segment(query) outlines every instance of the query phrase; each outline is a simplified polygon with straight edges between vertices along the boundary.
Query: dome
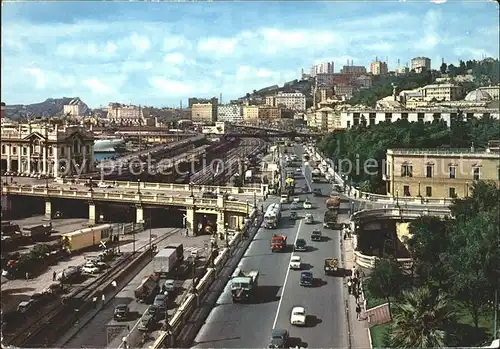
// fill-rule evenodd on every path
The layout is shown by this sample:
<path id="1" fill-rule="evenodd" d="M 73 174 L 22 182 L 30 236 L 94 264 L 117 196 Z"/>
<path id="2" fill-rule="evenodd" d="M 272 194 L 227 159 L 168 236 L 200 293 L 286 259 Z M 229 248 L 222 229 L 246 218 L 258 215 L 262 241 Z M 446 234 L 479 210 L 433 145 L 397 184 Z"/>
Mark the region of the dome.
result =
<path id="1" fill-rule="evenodd" d="M 465 98 L 465 101 L 472 102 L 482 102 L 491 101 L 492 97 L 485 91 L 477 89 L 473 91 L 469 92 Z"/>

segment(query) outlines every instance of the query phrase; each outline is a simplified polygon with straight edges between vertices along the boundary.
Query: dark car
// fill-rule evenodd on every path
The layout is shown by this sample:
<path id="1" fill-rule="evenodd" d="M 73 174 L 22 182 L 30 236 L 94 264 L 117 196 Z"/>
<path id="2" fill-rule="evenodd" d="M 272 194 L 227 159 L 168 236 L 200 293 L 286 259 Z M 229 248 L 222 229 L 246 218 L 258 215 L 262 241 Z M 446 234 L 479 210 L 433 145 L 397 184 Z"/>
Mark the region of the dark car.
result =
<path id="1" fill-rule="evenodd" d="M 313 276 L 312 272 L 306 271 L 302 272 L 301 271 L 300 281 L 300 285 L 303 286 L 312 286 L 313 284 Z"/>
<path id="2" fill-rule="evenodd" d="M 153 305 L 158 308 L 159 313 L 160 312 L 164 312 L 166 308 L 167 299 L 167 295 L 163 294 L 158 294 L 155 298 L 153 302 Z"/>
<path id="3" fill-rule="evenodd" d="M 320 188 L 317 188 L 313 189 L 313 196 L 322 196 L 322 192 Z"/>
<path id="4" fill-rule="evenodd" d="M 306 251 L 307 249 L 307 244 L 305 240 L 303 239 L 297 239 L 294 246 L 294 251 Z"/>
<path id="5" fill-rule="evenodd" d="M 297 212 L 291 212 L 290 217 L 292 220 L 296 220 L 298 217 Z"/>
<path id="6" fill-rule="evenodd" d="M 145 313 L 147 314 L 144 314 L 139 323 L 138 328 L 139 331 L 149 331 L 153 325 L 155 321 L 154 316 L 150 315 L 152 314 Z"/>
<path id="7" fill-rule="evenodd" d="M 118 321 L 125 320 L 128 318 L 129 314 L 129 307 L 125 304 L 120 304 L 115 307 L 114 314 L 114 319 Z"/>
<path id="8" fill-rule="evenodd" d="M 319 229 L 315 229 L 311 234 L 311 240 L 314 241 L 321 241 L 322 239 L 322 234 L 320 230 Z"/>
<path id="9" fill-rule="evenodd" d="M 217 199 L 217 194 L 212 192 L 205 192 L 202 194 L 202 198 L 213 199 Z"/>
<path id="10" fill-rule="evenodd" d="M 271 331 L 270 342 L 268 348 L 283 348 L 288 347 L 289 338 L 289 334 L 287 330 L 283 329 L 274 329 Z"/>
<path id="11" fill-rule="evenodd" d="M 161 317 L 161 315 L 158 307 L 154 305 L 150 305 L 152 306 L 149 306 L 146 312 L 146 314 L 150 314 L 154 319 L 159 320 Z"/>

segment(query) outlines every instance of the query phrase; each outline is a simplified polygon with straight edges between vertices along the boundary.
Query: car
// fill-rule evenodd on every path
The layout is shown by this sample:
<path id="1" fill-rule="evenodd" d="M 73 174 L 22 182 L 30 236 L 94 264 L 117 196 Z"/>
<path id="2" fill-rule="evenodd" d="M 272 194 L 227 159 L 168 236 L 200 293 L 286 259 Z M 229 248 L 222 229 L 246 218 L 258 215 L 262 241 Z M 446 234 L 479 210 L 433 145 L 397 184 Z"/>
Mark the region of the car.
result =
<path id="1" fill-rule="evenodd" d="M 314 220 L 312 214 L 306 214 L 305 217 L 305 223 L 308 224 L 313 224 L 314 222 Z"/>
<path id="2" fill-rule="evenodd" d="M 314 229 L 311 234 L 311 240 L 314 241 L 321 241 L 322 239 L 322 234 L 320 230 L 318 229 Z"/>
<path id="3" fill-rule="evenodd" d="M 158 307 L 154 306 L 155 305 L 151 305 L 147 308 L 146 313 L 150 315 L 156 320 L 160 319 L 161 315 L 159 311 Z"/>
<path id="4" fill-rule="evenodd" d="M 292 220 L 296 220 L 298 217 L 297 213 L 295 212 L 291 212 L 290 217 Z"/>
<path id="5" fill-rule="evenodd" d="M 153 302 L 153 305 L 157 307 L 158 307 L 159 311 L 161 312 L 165 311 L 167 300 L 167 295 L 162 294 L 158 294 L 155 298 Z"/>
<path id="6" fill-rule="evenodd" d="M 311 209 L 312 207 L 312 203 L 309 201 L 305 201 L 303 204 L 304 209 Z"/>
<path id="7" fill-rule="evenodd" d="M 202 198 L 213 199 L 217 199 L 217 194 L 212 192 L 205 192 L 202 194 Z"/>
<path id="8" fill-rule="evenodd" d="M 100 272 L 101 270 L 100 268 L 91 263 L 89 263 L 85 265 L 81 269 L 83 273 L 91 274 L 95 274 Z"/>
<path id="9" fill-rule="evenodd" d="M 237 197 L 230 195 L 229 194 L 226 198 L 226 200 L 231 201 L 236 201 L 238 200 Z"/>
<path id="10" fill-rule="evenodd" d="M 27 301 L 23 301 L 19 303 L 17 308 L 17 312 L 21 313 L 25 313 L 34 305 L 35 301 L 31 299 Z"/>
<path id="11" fill-rule="evenodd" d="M 293 270 L 300 269 L 301 269 L 301 257 L 299 256 L 292 256 L 289 265 L 290 269 L 295 269 Z"/>
<path id="12" fill-rule="evenodd" d="M 270 342 L 268 348 L 284 348 L 288 347 L 289 339 L 289 332 L 285 329 L 273 329 L 271 332 L 270 338 Z"/>
<path id="13" fill-rule="evenodd" d="M 130 311 L 129 312 L 129 307 L 125 304 L 120 304 L 115 307 L 113 316 L 115 320 L 120 321 L 125 320 L 128 318 Z"/>
<path id="14" fill-rule="evenodd" d="M 164 283 L 164 287 L 166 291 L 170 293 L 171 292 L 175 292 L 176 289 L 175 284 L 175 280 L 171 279 L 167 279 Z"/>
<path id="15" fill-rule="evenodd" d="M 306 271 L 302 272 L 301 271 L 300 282 L 300 286 L 312 286 L 313 284 L 313 276 L 312 272 Z"/>
<path id="16" fill-rule="evenodd" d="M 302 239 L 297 239 L 294 246 L 294 251 L 306 251 L 307 249 L 307 245 L 306 240 Z"/>
<path id="17" fill-rule="evenodd" d="M 113 188 L 113 186 L 109 184 L 107 184 L 104 182 L 99 182 L 97 185 L 97 187 L 102 188 Z"/>
<path id="18" fill-rule="evenodd" d="M 299 168 L 298 168 L 295 170 L 297 174 L 301 174 L 302 172 L 303 171 Z"/>
<path id="19" fill-rule="evenodd" d="M 322 190 L 319 188 L 314 188 L 313 191 L 313 195 L 316 196 L 322 196 Z"/>
<path id="20" fill-rule="evenodd" d="M 298 203 L 300 202 L 300 198 L 298 197 L 294 197 L 293 200 L 293 202 Z"/>
<path id="21" fill-rule="evenodd" d="M 293 307 L 291 314 L 290 320 L 290 324 L 296 326 L 305 326 L 306 324 L 306 311 L 304 307 L 297 306 L 299 307 Z"/>
<path id="22" fill-rule="evenodd" d="M 152 315 L 148 313 L 147 313 L 143 315 L 138 325 L 138 330 L 141 331 L 146 332 L 144 331 L 149 331 L 153 325 L 155 321 L 155 317 Z"/>
<path id="23" fill-rule="evenodd" d="M 290 208 L 293 210 L 299 209 L 298 208 L 298 206 L 297 202 L 293 202 L 290 204 Z"/>

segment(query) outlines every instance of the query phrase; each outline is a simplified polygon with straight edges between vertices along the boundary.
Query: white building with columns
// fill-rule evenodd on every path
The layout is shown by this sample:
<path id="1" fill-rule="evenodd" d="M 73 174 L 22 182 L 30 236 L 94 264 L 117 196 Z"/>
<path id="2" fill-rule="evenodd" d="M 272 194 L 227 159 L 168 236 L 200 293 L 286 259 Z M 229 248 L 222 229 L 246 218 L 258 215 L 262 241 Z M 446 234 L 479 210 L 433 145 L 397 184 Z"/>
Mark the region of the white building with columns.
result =
<path id="1" fill-rule="evenodd" d="M 52 177 L 69 176 L 81 174 L 93 171 L 94 167 L 94 154 L 93 150 L 94 138 L 84 127 L 72 125 L 61 125 L 45 123 L 37 123 L 15 124 L 2 124 L 1 133 L 1 172 L 8 172 L 27 175 L 47 175 Z"/>

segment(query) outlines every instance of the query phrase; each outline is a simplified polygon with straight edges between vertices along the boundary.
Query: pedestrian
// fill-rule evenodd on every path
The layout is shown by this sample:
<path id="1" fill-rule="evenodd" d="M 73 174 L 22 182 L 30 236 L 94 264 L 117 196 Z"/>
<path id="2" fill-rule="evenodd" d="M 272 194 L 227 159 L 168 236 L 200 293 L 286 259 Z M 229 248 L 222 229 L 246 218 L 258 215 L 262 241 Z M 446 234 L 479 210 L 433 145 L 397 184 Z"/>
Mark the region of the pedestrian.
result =
<path id="1" fill-rule="evenodd" d="M 359 303 L 357 303 L 356 306 L 357 319 L 358 321 L 360 320 L 361 308 Z"/>
<path id="2" fill-rule="evenodd" d="M 97 296 L 93 296 L 92 301 L 94 310 L 97 306 Z"/>
<path id="3" fill-rule="evenodd" d="M 26 272 L 25 274 L 26 280 L 29 280 L 29 272 Z"/>
<path id="4" fill-rule="evenodd" d="M 117 287 L 117 283 L 114 279 L 112 282 L 112 287 L 116 289 Z"/>
<path id="5" fill-rule="evenodd" d="M 53 281 L 56 281 L 56 271 L 53 271 Z"/>
<path id="6" fill-rule="evenodd" d="M 359 290 L 356 288 L 354 288 L 353 293 L 356 303 L 358 303 L 359 297 Z"/>
<path id="7" fill-rule="evenodd" d="M 351 294 L 352 294 L 352 283 L 351 278 L 349 278 L 347 283 L 348 289 L 348 293 Z"/>
<path id="8" fill-rule="evenodd" d="M 103 307 L 104 306 L 105 300 L 105 296 L 103 293 L 101 297 L 102 303 Z"/>
<path id="9" fill-rule="evenodd" d="M 356 268 L 357 267 L 353 265 L 351 271 L 351 277 L 354 278 L 355 276 Z"/>

